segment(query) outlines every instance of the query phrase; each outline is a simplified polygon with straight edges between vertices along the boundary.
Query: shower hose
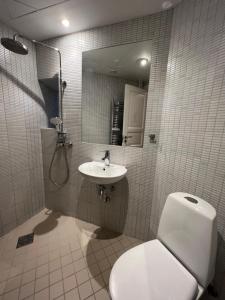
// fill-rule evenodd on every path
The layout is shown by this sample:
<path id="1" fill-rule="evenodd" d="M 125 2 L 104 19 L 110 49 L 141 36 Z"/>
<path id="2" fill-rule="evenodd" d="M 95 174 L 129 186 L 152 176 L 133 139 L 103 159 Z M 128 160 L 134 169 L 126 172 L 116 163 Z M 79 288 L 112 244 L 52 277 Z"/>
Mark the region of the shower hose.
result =
<path id="1" fill-rule="evenodd" d="M 50 180 L 55 186 L 60 187 L 64 186 L 68 181 L 70 173 L 69 170 L 69 166 L 68 162 L 67 153 L 66 144 L 64 143 L 56 143 L 55 149 L 52 157 L 49 169 L 49 178 Z M 52 170 L 52 169 L 57 152 L 61 149 L 62 149 L 63 155 L 65 161 L 66 171 L 66 175 L 64 181 L 60 183 L 53 179 Z"/>

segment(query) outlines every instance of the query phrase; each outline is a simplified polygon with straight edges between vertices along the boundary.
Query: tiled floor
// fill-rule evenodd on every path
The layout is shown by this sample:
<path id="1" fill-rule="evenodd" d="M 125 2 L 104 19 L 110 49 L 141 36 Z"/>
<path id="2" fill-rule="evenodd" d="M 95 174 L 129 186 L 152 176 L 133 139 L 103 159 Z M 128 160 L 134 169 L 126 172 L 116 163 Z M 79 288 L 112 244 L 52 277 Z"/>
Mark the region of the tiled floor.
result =
<path id="1" fill-rule="evenodd" d="M 69 217 L 43 210 L 43 211 L 26 222 L 0 239 L 0 300 L 30 299 L 41 300 L 51 299 L 66 300 L 81 300 L 85 299 L 94 300 L 103 300 L 110 299 L 108 291 L 108 281 L 111 269 L 115 261 L 123 252 L 140 243 L 138 240 L 122 235 L 118 235 L 102 230 L 94 225 Z M 34 231 L 35 235 L 33 244 L 16 249 L 17 240 L 19 236 L 32 232 Z"/>

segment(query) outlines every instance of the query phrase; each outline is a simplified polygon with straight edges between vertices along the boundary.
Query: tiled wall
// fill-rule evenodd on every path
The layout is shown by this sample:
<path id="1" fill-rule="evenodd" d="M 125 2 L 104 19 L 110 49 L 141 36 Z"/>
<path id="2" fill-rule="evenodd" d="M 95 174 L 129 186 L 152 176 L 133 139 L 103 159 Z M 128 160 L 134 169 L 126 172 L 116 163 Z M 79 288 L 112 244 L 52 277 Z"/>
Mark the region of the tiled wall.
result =
<path id="1" fill-rule="evenodd" d="M 48 42 L 62 50 L 63 78 L 68 84 L 64 99 L 64 116 L 65 126 L 70 133 L 73 144 L 73 148 L 68 151 L 70 162 L 71 175 L 69 184 L 59 190 L 48 181 L 48 170 L 55 142 L 54 130 L 43 130 L 43 155 L 44 159 L 46 203 L 48 207 L 60 210 L 97 224 L 141 238 L 146 239 L 150 237 L 150 218 L 157 150 L 157 146 L 149 143 L 148 134 L 153 133 L 159 134 L 163 96 L 165 83 L 172 16 L 172 11 L 166 11 L 154 15 L 99 28 L 54 39 Z M 152 39 L 152 55 L 145 134 L 144 148 L 127 148 L 115 146 L 81 143 L 81 94 L 82 74 L 81 70 L 82 62 L 82 51 L 134 42 L 144 41 Z M 77 170 L 79 164 L 88 161 L 101 159 L 106 148 L 110 148 L 112 162 L 126 165 L 128 169 L 127 179 L 115 185 L 116 189 L 112 194 L 112 201 L 107 205 L 97 197 L 96 185 L 83 181 Z M 63 174 L 63 166 L 55 164 L 54 171 L 59 180 Z M 45 62 L 44 67 L 52 68 L 52 64 Z"/>
<path id="2" fill-rule="evenodd" d="M 162 208 L 169 193 L 177 191 L 185 191 L 201 197 L 210 203 L 216 208 L 218 217 L 219 246 L 216 277 L 217 287 L 220 292 L 220 299 L 225 299 L 225 215 L 225 80 L 225 2 L 209 0 L 186 0 L 177 6 L 174 12 L 165 93 L 163 108 L 159 147 L 156 171 L 154 195 L 151 217 L 151 229 L 156 232 Z"/>
<path id="3" fill-rule="evenodd" d="M 68 212 L 72 211 L 79 217 L 118 230 L 122 229 L 128 234 L 147 239 L 156 233 L 162 209 L 168 194 L 175 191 L 186 191 L 201 197 L 213 205 L 217 209 L 219 238 L 215 282 L 221 300 L 225 298 L 225 267 L 224 263 L 225 247 L 225 141 L 225 79 L 225 2 L 221 0 L 185 0 L 175 8 L 174 13 L 169 51 L 169 60 L 167 66 L 167 57 L 170 32 L 171 11 L 153 16 L 88 31 L 56 39 L 50 43 L 61 48 L 63 52 L 65 75 L 70 81 L 71 90 L 66 93 L 65 107 L 67 127 L 71 133 L 74 144 L 71 157 L 71 180 L 68 186 L 56 192 L 45 177 L 47 205 Z M 110 147 L 113 162 L 125 164 L 128 168 L 127 182 L 121 182 L 112 201 L 108 206 L 99 202 L 95 192 L 95 187 L 82 181 L 76 170 L 79 163 L 101 157 L 100 151 L 106 147 L 98 145 L 80 143 L 81 59 L 81 51 L 84 50 L 138 40 L 152 38 L 154 42 L 152 69 L 150 80 L 144 149 Z M 51 154 L 51 144 L 44 143 L 45 170 L 47 168 Z M 147 133 L 158 133 L 159 142 L 157 146 L 148 143 Z M 47 136 L 53 136 L 48 131 Z"/>
<path id="4" fill-rule="evenodd" d="M 37 79 L 36 56 L 34 47 L 30 42 L 24 41 L 29 48 L 29 54 L 25 56 L 15 54 L 7 50 L 0 44 L 0 235 L 4 234 L 36 213 L 44 206 L 44 197 L 43 174 L 41 145 L 40 126 L 46 126 L 46 119 L 44 111 L 44 103 L 42 99 Z M 13 33 L 10 29 L 0 23 L 0 36 L 10 37 Z"/>
<path id="5" fill-rule="evenodd" d="M 82 73 L 82 141 L 90 143 L 107 144 L 111 143 L 111 126 L 112 102 L 122 98 L 122 102 L 123 101 L 125 85 L 126 83 L 135 84 L 137 85 L 137 83 L 121 78 L 86 71 Z"/>

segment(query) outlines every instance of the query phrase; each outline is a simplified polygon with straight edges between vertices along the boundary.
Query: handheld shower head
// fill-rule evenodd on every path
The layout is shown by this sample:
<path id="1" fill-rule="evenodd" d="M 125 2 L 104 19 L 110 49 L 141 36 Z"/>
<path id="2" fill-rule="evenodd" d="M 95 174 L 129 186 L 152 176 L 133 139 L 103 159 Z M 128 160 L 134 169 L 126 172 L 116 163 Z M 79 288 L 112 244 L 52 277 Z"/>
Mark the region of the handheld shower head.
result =
<path id="1" fill-rule="evenodd" d="M 1 43 L 4 47 L 10 51 L 14 52 L 15 53 L 23 55 L 27 55 L 28 54 L 28 50 L 27 46 L 22 43 L 15 38 L 19 35 L 15 34 L 12 39 L 10 38 L 1 38 Z"/>
<path id="2" fill-rule="evenodd" d="M 50 123 L 54 125 L 56 128 L 57 132 L 60 132 L 61 128 L 62 130 L 63 123 L 61 118 L 57 117 L 54 117 L 50 119 Z"/>

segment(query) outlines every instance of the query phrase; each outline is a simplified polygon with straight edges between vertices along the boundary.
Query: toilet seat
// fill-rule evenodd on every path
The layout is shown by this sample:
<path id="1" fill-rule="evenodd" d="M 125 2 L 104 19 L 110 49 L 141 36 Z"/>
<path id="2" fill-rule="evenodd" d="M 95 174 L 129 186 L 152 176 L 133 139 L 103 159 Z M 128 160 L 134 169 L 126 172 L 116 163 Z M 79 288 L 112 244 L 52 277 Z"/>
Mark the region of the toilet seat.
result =
<path id="1" fill-rule="evenodd" d="M 131 249 L 124 253 L 116 262 L 113 267 L 110 277 L 110 293 L 113 300 L 191 300 L 195 299 L 198 292 L 198 285 L 196 280 L 172 254 L 167 249 L 159 240 L 154 240 L 142 244 Z"/>

